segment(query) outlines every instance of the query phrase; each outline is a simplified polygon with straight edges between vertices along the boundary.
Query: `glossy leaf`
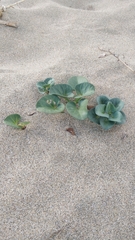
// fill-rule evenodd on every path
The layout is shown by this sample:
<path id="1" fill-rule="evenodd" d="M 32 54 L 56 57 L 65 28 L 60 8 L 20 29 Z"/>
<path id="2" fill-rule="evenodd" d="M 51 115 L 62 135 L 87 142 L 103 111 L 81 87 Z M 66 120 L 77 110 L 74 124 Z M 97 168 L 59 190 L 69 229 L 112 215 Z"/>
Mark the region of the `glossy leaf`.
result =
<path id="1" fill-rule="evenodd" d="M 92 95 L 95 91 L 95 89 L 94 85 L 90 84 L 92 83 L 85 82 L 83 83 L 79 83 L 81 84 L 76 85 L 75 90 L 77 94 L 78 95 L 74 97 L 76 98 L 79 98 Z"/>
<path id="2" fill-rule="evenodd" d="M 107 106 L 106 104 L 105 112 L 110 115 L 111 114 L 117 111 L 116 110 L 116 109 L 112 103 L 113 102 L 108 101 Z"/>
<path id="3" fill-rule="evenodd" d="M 105 117 L 109 118 L 109 114 L 108 114 L 105 112 L 106 106 L 105 104 L 100 104 L 96 106 L 95 109 L 95 113 L 99 116 Z"/>
<path id="4" fill-rule="evenodd" d="M 120 111 L 119 113 L 120 113 L 119 117 L 120 117 L 118 120 L 120 119 L 119 123 L 118 121 L 115 121 L 116 124 L 124 124 L 126 121 L 126 114 L 125 116 L 124 112 Z M 111 121 L 112 121 L 112 120 L 111 119 Z"/>
<path id="5" fill-rule="evenodd" d="M 88 112 L 87 108 L 88 100 L 86 99 L 84 100 L 83 100 L 79 102 L 79 106 L 78 106 L 73 102 L 69 102 L 66 104 L 66 108 L 69 114 L 75 118 L 79 120 L 83 120 L 87 118 L 87 114 Z"/>
<path id="6" fill-rule="evenodd" d="M 27 124 L 31 123 L 29 122 L 20 122 L 21 118 L 22 117 L 18 114 L 12 114 L 8 116 L 4 119 L 4 123 L 9 126 L 20 129 L 25 129 Z"/>
<path id="7" fill-rule="evenodd" d="M 48 87 L 49 89 L 48 85 L 44 84 L 43 82 L 40 82 L 37 84 L 38 90 L 41 94 L 47 93 L 45 92 L 48 92 Z"/>
<path id="8" fill-rule="evenodd" d="M 52 78 L 48 78 L 43 81 L 41 81 L 36 84 L 38 88 L 39 92 L 43 94 L 48 91 L 51 86 L 55 84 L 55 80 Z"/>
<path id="9" fill-rule="evenodd" d="M 100 123 L 101 127 L 105 130 L 108 130 L 114 126 L 115 122 L 113 122 L 108 120 L 110 119 L 102 117 L 100 119 Z"/>
<path id="10" fill-rule="evenodd" d="M 18 126 L 19 122 L 21 118 L 21 116 L 17 114 L 12 114 L 8 116 L 4 119 L 4 123 L 9 126 L 16 128 L 21 128 L 21 126 Z"/>
<path id="11" fill-rule="evenodd" d="M 103 95 L 99 96 L 97 98 L 97 103 L 100 104 L 107 104 L 107 103 L 109 100 L 109 98 Z"/>
<path id="12" fill-rule="evenodd" d="M 50 91 L 49 89 L 49 94 L 51 95 L 55 95 L 60 96 L 66 98 L 72 98 L 74 96 L 72 87 L 67 84 L 56 84 L 58 85 L 51 86 Z"/>
<path id="13" fill-rule="evenodd" d="M 43 97 L 37 102 L 36 107 L 38 111 L 48 113 L 54 114 L 56 113 L 63 112 L 65 108 L 64 104 L 60 102 L 60 100 L 57 96 L 51 95 L 47 95 Z"/>
<path id="14" fill-rule="evenodd" d="M 68 81 L 68 84 L 73 88 L 71 89 L 75 89 L 76 85 L 80 84 L 81 83 L 88 82 L 87 79 L 81 76 L 75 76 L 71 77 Z"/>
<path id="15" fill-rule="evenodd" d="M 119 112 L 122 114 L 121 119 L 121 124 L 124 124 L 126 121 L 126 116 L 124 112 L 122 111 Z"/>
<path id="16" fill-rule="evenodd" d="M 118 111 L 114 113 L 109 116 L 109 120 L 112 121 L 116 122 L 121 123 L 122 117 L 123 117 L 121 113 L 121 112 Z"/>
<path id="17" fill-rule="evenodd" d="M 96 115 L 95 110 L 95 108 L 92 109 L 88 111 L 88 116 L 87 116 L 90 121 L 95 123 L 100 124 L 100 116 Z"/>
<path id="18" fill-rule="evenodd" d="M 116 109 L 116 111 L 121 111 L 124 106 L 124 102 L 118 98 L 114 98 L 110 99 L 110 100 L 115 107 Z"/>

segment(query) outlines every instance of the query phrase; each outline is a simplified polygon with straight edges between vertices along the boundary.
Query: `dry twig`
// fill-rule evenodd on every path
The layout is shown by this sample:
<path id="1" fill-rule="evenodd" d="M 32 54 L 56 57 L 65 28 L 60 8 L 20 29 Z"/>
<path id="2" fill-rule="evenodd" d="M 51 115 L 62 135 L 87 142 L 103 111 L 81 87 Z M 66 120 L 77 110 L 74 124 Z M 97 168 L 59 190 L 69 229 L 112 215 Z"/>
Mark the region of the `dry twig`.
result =
<path id="1" fill-rule="evenodd" d="M 13 22 L 3 21 L 1 19 L 0 24 L 3 25 L 16 28 L 18 27 L 16 23 Z"/>
<path id="2" fill-rule="evenodd" d="M 3 13 L 4 12 L 9 8 L 13 7 L 18 4 L 26 0 L 21 0 L 17 2 L 16 2 L 13 4 L 6 6 L 2 5 L 1 7 L 0 5 L 0 17 L 2 17 Z M 0 24 L 3 25 L 10 26 L 8 27 L 13 27 L 17 28 L 17 24 L 16 23 L 4 21 L 0 20 Z"/>
<path id="3" fill-rule="evenodd" d="M 21 0 L 19 1 L 14 3 L 10 5 L 6 6 L 6 9 L 13 7 L 18 4 L 24 1 L 25 0 Z"/>
<path id="4" fill-rule="evenodd" d="M 125 66 L 131 71 L 134 73 L 135 73 L 135 69 L 134 71 L 127 63 L 120 59 L 119 55 L 114 54 L 116 53 L 111 52 L 111 50 L 105 50 L 101 48 L 98 49 L 103 52 L 104 52 L 104 54 L 98 57 L 100 58 L 104 58 L 104 57 L 112 55 L 113 56 L 120 62 Z"/>

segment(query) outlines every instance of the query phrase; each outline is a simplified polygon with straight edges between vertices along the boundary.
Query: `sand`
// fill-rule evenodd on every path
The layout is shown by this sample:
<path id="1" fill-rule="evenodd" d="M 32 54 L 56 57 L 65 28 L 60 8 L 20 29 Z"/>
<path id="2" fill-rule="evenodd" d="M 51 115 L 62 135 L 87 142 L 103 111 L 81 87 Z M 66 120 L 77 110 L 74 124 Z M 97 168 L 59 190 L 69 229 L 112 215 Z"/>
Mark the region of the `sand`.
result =
<path id="1" fill-rule="evenodd" d="M 98 47 L 111 50 L 122 58 L 131 68 L 135 69 L 135 0 L 27 0 L 4 12 L 2 20 L 18 23 L 18 28 L 0 25 L 0 79 L 1 91 L 0 114 L 0 144 L 1 148 L 0 169 L 0 186 L 1 192 L 0 207 L 0 240 L 134 240 L 133 207 L 133 185 L 134 181 L 133 170 L 135 155 L 135 74 L 111 56 L 103 58 L 98 57 L 104 53 L 99 51 Z M 127 117 L 127 121 L 124 125 L 115 127 L 108 131 L 104 131 L 97 125 L 88 120 L 79 121 L 70 117 L 67 113 L 54 115 L 49 115 L 38 112 L 32 116 L 27 116 L 36 110 L 35 106 L 37 101 L 41 97 L 36 87 L 36 83 L 48 77 L 53 77 L 57 83 L 66 83 L 69 78 L 74 75 L 85 76 L 91 84 L 95 84 L 96 92 L 89 99 L 89 104 L 96 104 L 96 96 L 104 94 L 112 98 L 117 96 L 125 102 L 124 111 Z M 26 120 L 31 122 L 24 131 L 14 129 L 4 125 L 3 120 L 6 116 L 13 113 L 18 113 Z M 66 127 L 73 127 L 76 133 L 76 137 L 65 131 Z M 2 0 L 0 4 L 6 6 L 15 2 L 14 0 Z"/>

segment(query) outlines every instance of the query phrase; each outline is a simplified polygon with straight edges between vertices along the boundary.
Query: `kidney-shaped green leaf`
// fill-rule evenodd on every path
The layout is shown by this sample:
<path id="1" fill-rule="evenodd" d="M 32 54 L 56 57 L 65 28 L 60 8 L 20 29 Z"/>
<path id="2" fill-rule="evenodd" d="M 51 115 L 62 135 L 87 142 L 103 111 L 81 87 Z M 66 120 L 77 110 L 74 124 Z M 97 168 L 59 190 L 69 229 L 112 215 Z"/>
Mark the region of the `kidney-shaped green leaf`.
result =
<path id="1" fill-rule="evenodd" d="M 60 96 L 66 98 L 72 98 L 74 96 L 72 87 L 67 84 L 56 84 L 58 85 L 51 86 L 50 91 L 49 89 L 49 94 L 51 95 L 55 95 Z"/>
<path id="2" fill-rule="evenodd" d="M 95 109 L 95 113 L 99 116 L 105 117 L 109 118 L 109 114 L 105 112 L 105 109 L 106 105 L 104 104 L 100 104 L 96 106 Z"/>
<path id="3" fill-rule="evenodd" d="M 20 128 L 22 127 L 18 125 L 20 121 L 21 117 L 19 114 L 12 114 L 8 116 L 4 119 L 4 123 L 9 126 L 16 128 Z"/>
<path id="4" fill-rule="evenodd" d="M 50 87 L 50 86 L 54 85 L 55 81 L 53 78 L 48 78 L 43 81 L 38 82 L 36 85 L 37 86 L 40 93 L 44 93 L 48 91 Z"/>
<path id="5" fill-rule="evenodd" d="M 100 104 L 107 104 L 107 103 L 109 100 L 109 98 L 103 95 L 99 96 L 97 98 L 97 103 Z"/>
<path id="6" fill-rule="evenodd" d="M 61 112 L 63 112 L 65 107 L 63 103 L 61 103 L 59 98 L 57 96 L 51 95 L 47 95 L 43 97 L 37 102 L 36 107 L 36 109 L 41 112 L 50 113 L 50 114 L 52 113 L 53 114 Z"/>
<path id="7" fill-rule="evenodd" d="M 114 126 L 115 122 L 113 122 L 106 118 L 102 117 L 100 119 L 100 123 L 101 127 L 105 130 L 108 130 Z"/>
<path id="8" fill-rule="evenodd" d="M 80 84 L 81 83 L 88 82 L 87 79 L 81 76 L 75 76 L 71 77 L 68 81 L 68 84 L 75 90 L 76 85 Z"/>
<path id="9" fill-rule="evenodd" d="M 55 80 L 52 78 L 46 78 L 44 81 L 44 83 L 50 85 L 50 86 L 55 84 Z"/>
<path id="10" fill-rule="evenodd" d="M 94 85 L 90 84 L 92 83 L 85 82 L 83 83 L 79 83 L 81 84 L 76 85 L 75 90 L 77 94 L 75 97 L 76 98 L 80 98 L 85 96 L 89 96 L 93 94 L 95 92 L 95 88 Z"/>
<path id="11" fill-rule="evenodd" d="M 100 116 L 96 115 L 95 110 L 95 108 L 94 108 L 88 111 L 88 119 L 92 122 L 99 124 L 100 124 Z"/>
<path id="12" fill-rule="evenodd" d="M 110 99 L 110 100 L 115 107 L 116 109 L 116 111 L 121 111 L 124 106 L 124 102 L 118 98 L 114 98 Z"/>
<path id="13" fill-rule="evenodd" d="M 115 107 L 112 103 L 113 102 L 109 101 L 108 102 L 106 106 L 105 112 L 110 115 L 111 114 L 115 112 L 116 112 L 116 108 Z"/>
<path id="14" fill-rule="evenodd" d="M 73 102 L 69 102 L 66 104 L 66 108 L 69 114 L 75 118 L 79 120 L 83 120 L 87 118 L 87 114 L 88 112 L 87 107 L 88 101 L 86 98 L 85 100 L 82 100 L 79 102 L 79 106 L 78 106 Z"/>
<path id="15" fill-rule="evenodd" d="M 126 117 L 124 113 L 122 112 L 116 111 L 118 112 L 116 112 L 109 116 L 109 120 L 112 121 L 117 122 L 122 124 L 123 123 L 126 121 Z"/>
<path id="16" fill-rule="evenodd" d="M 120 122 L 116 122 L 116 124 L 124 124 L 126 121 L 126 116 L 124 112 L 120 111 L 121 115 L 121 121 Z"/>

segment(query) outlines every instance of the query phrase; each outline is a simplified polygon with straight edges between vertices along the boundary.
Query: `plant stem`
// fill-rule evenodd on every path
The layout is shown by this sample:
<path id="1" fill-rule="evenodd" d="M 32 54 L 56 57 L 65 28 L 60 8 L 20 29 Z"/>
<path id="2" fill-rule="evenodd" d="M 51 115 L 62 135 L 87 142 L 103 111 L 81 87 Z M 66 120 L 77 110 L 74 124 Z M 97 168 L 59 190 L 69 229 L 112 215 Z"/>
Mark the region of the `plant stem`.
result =
<path id="1" fill-rule="evenodd" d="M 78 98 L 73 101 L 77 104 L 82 98 Z"/>
<path id="2" fill-rule="evenodd" d="M 63 98 L 68 102 L 71 100 L 65 97 L 61 97 Z"/>

